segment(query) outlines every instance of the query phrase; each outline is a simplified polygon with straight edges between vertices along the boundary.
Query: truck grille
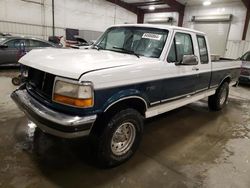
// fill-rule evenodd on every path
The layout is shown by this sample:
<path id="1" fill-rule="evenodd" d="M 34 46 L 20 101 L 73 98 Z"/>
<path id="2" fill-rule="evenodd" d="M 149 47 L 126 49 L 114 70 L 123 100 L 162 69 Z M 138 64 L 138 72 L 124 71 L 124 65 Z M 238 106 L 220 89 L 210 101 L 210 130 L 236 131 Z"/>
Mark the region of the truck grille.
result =
<path id="1" fill-rule="evenodd" d="M 47 99 L 51 100 L 52 98 L 53 87 L 55 76 L 55 75 L 38 70 L 33 68 L 29 68 L 28 73 L 28 84 L 32 89 L 35 92 L 39 95 Z"/>

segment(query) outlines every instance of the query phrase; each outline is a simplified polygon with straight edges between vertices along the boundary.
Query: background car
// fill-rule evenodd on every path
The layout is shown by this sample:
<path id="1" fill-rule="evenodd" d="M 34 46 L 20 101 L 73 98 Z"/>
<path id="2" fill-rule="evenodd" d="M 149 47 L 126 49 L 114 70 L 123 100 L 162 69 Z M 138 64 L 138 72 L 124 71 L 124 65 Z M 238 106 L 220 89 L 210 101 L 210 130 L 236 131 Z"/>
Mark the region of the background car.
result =
<path id="1" fill-rule="evenodd" d="M 80 36 L 74 36 L 75 40 L 76 41 L 68 41 L 68 45 L 67 46 L 71 48 L 78 49 L 85 49 L 86 47 L 90 47 L 91 43 L 92 44 L 94 43 L 90 41 L 91 42 L 88 42 L 83 38 Z"/>
<path id="2" fill-rule="evenodd" d="M 249 51 L 243 55 L 240 59 L 241 61 L 242 59 L 242 67 L 240 76 L 239 81 L 241 83 L 246 83 L 250 84 L 250 51 Z"/>
<path id="3" fill-rule="evenodd" d="M 59 47 L 59 46 L 50 42 L 43 40 L 35 38 L 24 37 L 8 36 L 2 36 L 4 37 L 0 37 L 0 67 L 18 66 L 18 60 L 26 53 L 33 49 L 49 47 L 53 47 L 55 48 Z"/>

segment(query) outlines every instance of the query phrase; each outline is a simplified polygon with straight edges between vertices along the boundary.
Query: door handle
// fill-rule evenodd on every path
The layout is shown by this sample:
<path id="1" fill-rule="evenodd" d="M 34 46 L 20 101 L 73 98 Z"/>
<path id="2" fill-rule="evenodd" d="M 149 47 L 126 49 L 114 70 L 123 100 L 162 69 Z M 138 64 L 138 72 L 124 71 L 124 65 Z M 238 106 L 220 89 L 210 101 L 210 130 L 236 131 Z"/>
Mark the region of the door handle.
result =
<path id="1" fill-rule="evenodd" d="M 193 67 L 192 70 L 194 71 L 198 71 L 200 69 L 197 67 Z"/>

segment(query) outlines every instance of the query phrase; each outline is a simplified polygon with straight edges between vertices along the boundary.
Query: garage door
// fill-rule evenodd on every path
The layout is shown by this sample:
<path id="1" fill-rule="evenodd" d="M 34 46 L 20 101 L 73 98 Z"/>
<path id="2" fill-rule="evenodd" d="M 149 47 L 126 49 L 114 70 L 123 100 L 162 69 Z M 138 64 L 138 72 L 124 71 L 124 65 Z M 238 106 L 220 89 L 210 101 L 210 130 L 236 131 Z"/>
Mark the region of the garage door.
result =
<path id="1" fill-rule="evenodd" d="M 212 55 L 213 54 L 217 54 L 221 56 L 222 57 L 224 56 L 227 42 L 230 25 L 229 23 L 222 22 L 220 23 L 195 23 L 195 29 L 206 33 L 208 37 L 209 42 Z"/>

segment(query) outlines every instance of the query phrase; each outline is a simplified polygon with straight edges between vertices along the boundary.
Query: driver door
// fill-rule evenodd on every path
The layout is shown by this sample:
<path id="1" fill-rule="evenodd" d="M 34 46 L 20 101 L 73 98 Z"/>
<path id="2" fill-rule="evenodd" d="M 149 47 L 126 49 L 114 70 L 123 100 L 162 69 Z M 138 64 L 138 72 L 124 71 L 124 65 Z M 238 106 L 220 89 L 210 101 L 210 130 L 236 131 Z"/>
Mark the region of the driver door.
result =
<path id="1" fill-rule="evenodd" d="M 193 33 L 184 32 L 180 31 L 175 31 L 174 36 L 172 40 L 171 47 L 168 54 L 165 68 L 166 73 L 169 78 L 165 78 L 163 86 L 164 101 L 172 100 L 195 94 L 196 90 L 196 86 L 198 75 L 198 70 L 197 65 L 178 65 L 178 63 L 182 61 L 185 55 L 196 55 L 196 53 L 193 44 L 194 38 Z"/>

